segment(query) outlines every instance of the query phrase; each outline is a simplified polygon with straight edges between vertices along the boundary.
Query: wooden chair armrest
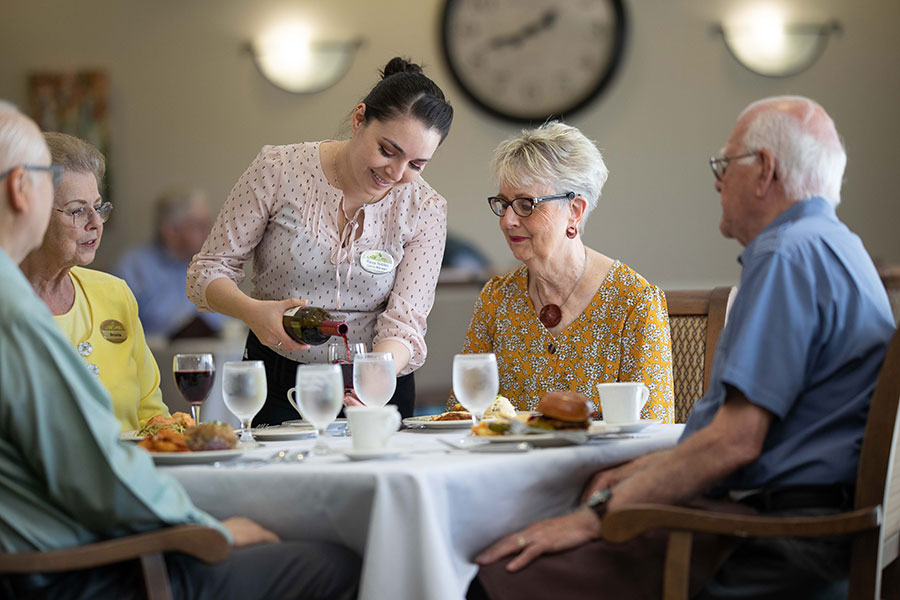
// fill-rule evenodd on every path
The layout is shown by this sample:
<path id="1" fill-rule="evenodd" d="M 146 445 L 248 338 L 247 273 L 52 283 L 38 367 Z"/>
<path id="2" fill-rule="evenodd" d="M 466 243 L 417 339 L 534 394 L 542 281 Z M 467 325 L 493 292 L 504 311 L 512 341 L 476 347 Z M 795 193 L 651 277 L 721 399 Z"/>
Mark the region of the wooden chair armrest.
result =
<path id="1" fill-rule="evenodd" d="M 216 529 L 197 525 L 182 525 L 67 549 L 46 552 L 8 553 L 0 554 L 0 572 L 24 573 L 65 571 L 100 566 L 138 558 L 143 555 L 162 552 L 182 552 L 208 563 L 215 563 L 224 560 L 230 554 L 230 546 L 225 536 Z"/>
<path id="2" fill-rule="evenodd" d="M 663 528 L 675 530 L 701 532 L 728 535 L 738 537 L 816 537 L 852 533 L 877 528 L 882 522 L 882 507 L 878 505 L 832 515 L 812 517 L 769 517 L 753 515 L 734 515 L 677 506 L 649 504 L 639 504 L 608 513 L 603 519 L 601 533 L 604 539 L 614 542 L 624 542 L 648 530 Z"/>

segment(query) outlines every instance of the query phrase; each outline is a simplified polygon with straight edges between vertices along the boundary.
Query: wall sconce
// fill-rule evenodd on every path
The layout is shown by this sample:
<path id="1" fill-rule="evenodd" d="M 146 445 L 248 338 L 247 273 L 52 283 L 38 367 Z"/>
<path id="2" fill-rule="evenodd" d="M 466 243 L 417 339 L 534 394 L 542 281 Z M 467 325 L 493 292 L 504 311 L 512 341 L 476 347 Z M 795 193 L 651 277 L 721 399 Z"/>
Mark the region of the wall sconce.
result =
<path id="1" fill-rule="evenodd" d="M 760 10 L 741 19 L 725 24 L 714 26 L 714 31 L 721 35 L 730 53 L 746 68 L 758 74 L 771 77 L 784 77 L 797 74 L 811 66 L 823 52 L 830 35 L 841 31 L 841 25 L 835 20 L 820 24 L 785 24 L 780 15 L 772 11 Z"/>
<path id="2" fill-rule="evenodd" d="M 360 39 L 341 42 L 333 41 L 311 41 L 305 29 L 294 26 L 270 31 L 245 46 L 245 50 L 251 53 L 256 65 L 265 78 L 279 88 L 292 93 L 310 94 L 325 90 L 335 84 L 347 72 L 357 49 L 363 44 Z"/>

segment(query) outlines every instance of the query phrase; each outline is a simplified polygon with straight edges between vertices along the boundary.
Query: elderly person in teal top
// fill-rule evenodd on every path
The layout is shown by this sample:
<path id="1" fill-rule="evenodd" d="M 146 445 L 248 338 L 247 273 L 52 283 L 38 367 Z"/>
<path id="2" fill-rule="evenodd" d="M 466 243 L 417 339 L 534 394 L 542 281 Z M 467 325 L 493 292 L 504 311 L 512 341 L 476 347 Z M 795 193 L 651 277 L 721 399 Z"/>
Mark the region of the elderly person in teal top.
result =
<path id="1" fill-rule="evenodd" d="M 61 333 L 46 306 L 35 295 L 17 264 L 40 243 L 49 222 L 57 170 L 50 166 L 50 154 L 36 125 L 6 102 L 0 101 L 0 440 L 0 552 L 44 551 L 65 548 L 172 525 L 194 523 L 218 529 L 232 542 L 235 549 L 225 563 L 206 565 L 183 555 L 166 555 L 174 597 L 209 598 L 354 598 L 359 561 L 348 551 L 331 545 L 297 542 L 275 544 L 276 535 L 241 517 L 220 522 L 194 506 L 181 485 L 157 470 L 144 450 L 119 440 L 120 428 L 112 412 L 109 395 Z M 127 564 L 63 574 L 7 575 L 0 579 L 0 597 L 132 598 L 142 596 L 134 584 L 138 575 L 135 565 Z"/>

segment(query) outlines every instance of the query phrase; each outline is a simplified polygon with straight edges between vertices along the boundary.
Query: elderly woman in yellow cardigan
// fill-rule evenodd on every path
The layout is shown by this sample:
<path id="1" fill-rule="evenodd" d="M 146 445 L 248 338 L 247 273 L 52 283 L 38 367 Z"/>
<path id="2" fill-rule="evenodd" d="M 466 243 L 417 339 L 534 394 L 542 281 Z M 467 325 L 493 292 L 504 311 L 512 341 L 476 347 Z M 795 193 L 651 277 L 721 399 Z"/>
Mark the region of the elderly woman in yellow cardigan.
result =
<path id="1" fill-rule="evenodd" d="M 105 158 L 96 148 L 79 139 L 60 133 L 45 133 L 53 162 L 60 170 L 59 178 L 55 179 L 54 208 L 42 245 L 27 256 L 20 266 L 39 297 L 47 304 L 59 325 L 94 374 L 98 376 L 110 394 L 114 412 L 124 431 L 139 429 L 152 417 L 159 414 L 170 415 L 161 398 L 159 369 L 146 343 L 135 298 L 123 280 L 98 271 L 82 268 L 93 261 L 112 205 L 100 197 L 98 185 L 105 172 Z"/>

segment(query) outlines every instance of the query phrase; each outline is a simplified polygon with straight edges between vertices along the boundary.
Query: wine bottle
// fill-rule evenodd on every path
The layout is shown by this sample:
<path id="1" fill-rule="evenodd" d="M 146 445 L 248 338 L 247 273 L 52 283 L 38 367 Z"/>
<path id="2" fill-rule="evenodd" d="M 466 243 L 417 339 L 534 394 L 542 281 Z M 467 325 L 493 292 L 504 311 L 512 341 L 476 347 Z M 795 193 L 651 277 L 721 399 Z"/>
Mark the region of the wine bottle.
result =
<path id="1" fill-rule="evenodd" d="M 346 322 L 334 319 L 330 313 L 319 307 L 304 306 L 291 308 L 284 313 L 283 320 L 283 327 L 290 337 L 299 342 L 311 345 L 319 345 L 325 342 L 332 336 L 338 336 L 345 337 L 349 329 Z"/>

